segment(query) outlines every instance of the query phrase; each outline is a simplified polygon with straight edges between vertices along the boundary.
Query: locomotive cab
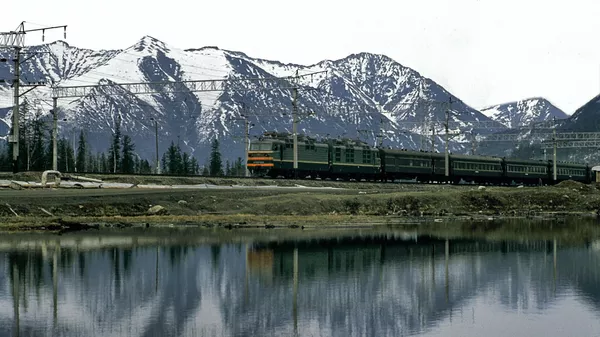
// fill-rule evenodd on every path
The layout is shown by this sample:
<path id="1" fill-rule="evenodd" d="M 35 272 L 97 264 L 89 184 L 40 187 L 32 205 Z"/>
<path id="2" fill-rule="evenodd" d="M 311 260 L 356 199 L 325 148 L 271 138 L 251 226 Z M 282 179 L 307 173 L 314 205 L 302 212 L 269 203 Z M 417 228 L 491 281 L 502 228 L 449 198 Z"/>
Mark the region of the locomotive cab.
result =
<path id="1" fill-rule="evenodd" d="M 282 142 L 275 140 L 260 140 L 251 143 L 248 151 L 247 166 L 252 176 L 274 176 L 280 165 L 276 165 L 281 162 L 281 156 Z"/>

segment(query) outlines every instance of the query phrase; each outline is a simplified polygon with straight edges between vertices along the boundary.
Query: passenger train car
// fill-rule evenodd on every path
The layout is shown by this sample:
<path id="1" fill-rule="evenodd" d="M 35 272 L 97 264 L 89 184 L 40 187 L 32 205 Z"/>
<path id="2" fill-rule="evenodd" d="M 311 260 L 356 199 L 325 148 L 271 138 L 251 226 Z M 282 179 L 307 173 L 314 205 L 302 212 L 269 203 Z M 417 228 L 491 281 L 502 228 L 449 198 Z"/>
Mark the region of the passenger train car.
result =
<path id="1" fill-rule="evenodd" d="M 267 132 L 257 141 L 252 142 L 248 151 L 247 166 L 253 176 L 261 176 L 290 178 L 351 179 L 376 181 L 415 180 L 420 182 L 445 183 L 473 182 L 481 184 L 524 184 L 533 185 L 553 183 L 553 161 L 529 160 L 469 155 L 449 155 L 449 177 L 445 177 L 445 155 L 440 153 L 395 149 L 375 148 L 363 142 L 349 139 L 330 139 L 321 141 L 298 134 L 298 170 L 293 170 L 293 139 L 290 134 Z M 588 183 L 596 179 L 590 167 L 585 164 L 557 162 L 557 181 L 572 180 Z"/>

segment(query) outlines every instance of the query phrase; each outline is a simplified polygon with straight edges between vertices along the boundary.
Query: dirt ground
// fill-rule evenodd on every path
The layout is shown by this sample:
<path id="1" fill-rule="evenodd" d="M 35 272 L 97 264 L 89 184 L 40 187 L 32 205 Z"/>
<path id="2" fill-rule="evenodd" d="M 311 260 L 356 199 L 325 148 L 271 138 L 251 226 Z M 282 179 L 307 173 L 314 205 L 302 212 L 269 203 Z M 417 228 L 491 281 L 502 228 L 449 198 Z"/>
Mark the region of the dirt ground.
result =
<path id="1" fill-rule="evenodd" d="M 550 187 L 501 187 L 455 186 L 412 184 L 379 184 L 333 183 L 350 185 L 355 187 L 342 190 L 259 189 L 255 188 L 237 189 L 162 190 L 130 189 L 48 189 L 0 190 L 0 227 L 9 230 L 44 228 L 63 228 L 65 223 L 95 223 L 128 225 L 161 224 L 192 224 L 208 226 L 328 226 L 350 224 L 388 224 L 405 222 L 434 221 L 462 218 L 550 217 L 571 216 L 595 216 L 600 209 L 600 192 L 595 185 L 586 185 L 569 181 Z M 225 179 L 217 183 L 222 184 L 229 181 Z M 301 185 L 307 186 L 306 180 Z"/>

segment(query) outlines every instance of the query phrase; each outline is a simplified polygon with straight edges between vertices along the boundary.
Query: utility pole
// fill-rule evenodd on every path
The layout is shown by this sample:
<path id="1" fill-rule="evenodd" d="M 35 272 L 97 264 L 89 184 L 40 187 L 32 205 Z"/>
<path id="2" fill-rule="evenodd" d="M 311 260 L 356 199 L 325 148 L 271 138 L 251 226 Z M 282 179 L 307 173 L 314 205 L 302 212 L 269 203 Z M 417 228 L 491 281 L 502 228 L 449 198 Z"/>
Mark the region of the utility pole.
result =
<path id="1" fill-rule="evenodd" d="M 445 148 L 445 176 L 449 178 L 449 120 L 450 112 L 452 101 L 451 96 L 449 99 L 448 109 L 446 109 L 445 116 Z"/>
<path id="2" fill-rule="evenodd" d="M 157 174 L 160 174 L 159 156 L 158 141 L 158 125 L 156 119 L 155 121 L 155 142 L 156 160 L 156 170 Z"/>
<path id="3" fill-rule="evenodd" d="M 155 118 L 151 117 L 150 120 L 154 121 L 155 131 L 155 157 L 156 155 L 155 162 L 155 170 L 156 174 L 160 174 L 159 150 L 158 143 L 159 145 L 158 138 L 158 126 L 157 121 Z"/>
<path id="4" fill-rule="evenodd" d="M 245 124 L 245 132 L 244 142 L 245 150 L 245 156 L 244 160 L 247 164 L 248 157 L 249 145 L 249 125 L 248 118 L 246 115 L 244 120 Z M 248 177 L 250 176 L 248 166 L 244 164 L 245 168 L 245 176 Z"/>
<path id="5" fill-rule="evenodd" d="M 431 129 L 432 133 L 431 140 L 431 152 L 434 153 L 435 153 L 435 136 L 436 132 L 435 125 L 433 124 L 431 124 Z"/>
<path id="6" fill-rule="evenodd" d="M 242 118 L 244 122 L 244 161 L 246 165 L 244 165 L 244 176 L 248 177 L 250 176 L 250 172 L 247 165 L 248 157 L 249 145 L 249 130 L 250 126 L 249 124 L 248 117 L 249 117 L 246 111 L 246 106 L 245 102 L 241 102 L 242 108 L 242 112 L 240 115 Z"/>
<path id="7" fill-rule="evenodd" d="M 383 117 L 380 116 L 378 127 L 379 128 L 379 132 L 376 138 L 377 138 L 377 142 L 376 147 L 380 148 L 384 147 L 383 146 L 384 128 L 382 127 L 384 122 L 384 121 Z M 379 106 L 378 107 L 379 109 Z"/>
<path id="8" fill-rule="evenodd" d="M 20 70 L 20 59 L 21 47 L 15 47 L 15 56 L 14 60 L 15 66 L 13 84 L 14 93 L 13 110 L 13 114 L 12 118 L 13 126 L 10 140 L 13 144 L 12 148 L 13 152 L 13 173 L 17 173 L 19 169 L 19 119 L 20 115 L 19 106 L 20 105 L 19 98 Z"/>
<path id="9" fill-rule="evenodd" d="M 242 106 L 242 109 L 240 114 L 240 118 L 233 118 L 230 120 L 244 121 L 244 157 L 245 155 L 244 161 L 245 163 L 244 176 L 248 177 L 250 174 L 247 164 L 250 141 L 249 133 L 250 127 L 254 127 L 254 124 L 250 124 L 249 119 L 249 115 L 246 109 L 246 105 L 244 102 L 240 102 Z"/>
<path id="10" fill-rule="evenodd" d="M 552 141 L 553 139 L 553 181 L 556 182 L 557 180 L 557 146 L 556 127 L 556 117 L 554 117 L 554 121 L 553 136 Z"/>
<path id="11" fill-rule="evenodd" d="M 121 140 L 121 133 L 120 129 L 121 125 L 121 115 L 119 112 L 118 119 L 119 135 L 119 139 L 115 143 L 116 132 L 114 133 L 113 140 L 113 173 L 116 173 L 117 167 L 117 146 Z M 117 124 L 115 124 L 115 132 L 117 128 Z M 179 143 L 178 141 L 178 145 L 179 147 Z"/>
<path id="12" fill-rule="evenodd" d="M 298 179 L 298 155 L 297 132 L 297 115 L 298 83 L 298 71 L 297 69 L 294 81 L 293 93 L 293 97 L 292 106 L 293 104 L 292 118 L 293 128 L 292 126 L 293 140 L 293 161 L 294 177 Z"/>
<path id="13" fill-rule="evenodd" d="M 449 141 L 450 137 L 457 136 L 461 133 L 459 132 L 450 134 L 449 131 L 450 114 L 451 110 L 452 101 L 452 97 L 449 97 L 448 107 L 445 112 L 445 120 L 444 124 L 445 132 L 445 177 L 449 179 L 450 173 L 449 150 Z"/>
<path id="14" fill-rule="evenodd" d="M 64 36 L 66 40 L 66 26 L 67 25 L 25 30 L 24 21 L 13 31 L 0 33 L 0 47 L 9 48 L 13 48 L 15 53 L 14 60 L 15 66 L 13 82 L 12 86 L 14 91 L 13 100 L 13 105 L 12 128 L 9 139 L 12 144 L 13 156 L 13 173 L 18 173 L 19 169 L 19 119 L 20 115 L 19 106 L 19 98 L 35 88 L 46 84 L 41 82 L 22 86 L 28 86 L 32 88 L 20 94 L 20 70 L 21 64 L 33 57 L 33 56 L 21 61 L 22 50 L 25 46 L 25 34 L 31 32 L 38 31 L 42 31 L 42 41 L 44 41 L 45 34 L 45 30 L 60 28 L 64 28 Z M 2 59 L 1 62 L 6 62 L 6 59 Z"/>
<path id="15" fill-rule="evenodd" d="M 76 144 L 76 129 L 74 126 L 72 129 L 72 140 L 73 156 L 74 162 L 73 169 L 74 167 L 74 172 L 77 172 L 77 165 L 76 167 L 77 162 L 76 157 L 77 159 Z"/>
<path id="16" fill-rule="evenodd" d="M 57 102 L 57 98 L 53 98 L 53 107 L 52 111 L 53 119 L 52 140 L 52 156 L 53 154 L 52 163 L 52 170 L 57 171 L 57 133 L 58 119 Z"/>

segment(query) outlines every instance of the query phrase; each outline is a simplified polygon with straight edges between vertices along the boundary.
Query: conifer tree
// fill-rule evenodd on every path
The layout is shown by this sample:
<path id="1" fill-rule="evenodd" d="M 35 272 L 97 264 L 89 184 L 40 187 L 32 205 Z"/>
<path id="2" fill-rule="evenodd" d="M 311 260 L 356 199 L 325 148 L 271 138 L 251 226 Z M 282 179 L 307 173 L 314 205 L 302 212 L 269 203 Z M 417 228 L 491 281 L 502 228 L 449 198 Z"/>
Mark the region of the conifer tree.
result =
<path id="1" fill-rule="evenodd" d="M 120 128 L 121 118 L 119 114 L 118 121 L 115 125 L 115 130 L 112 138 L 112 142 L 109 150 L 109 154 L 108 159 L 110 166 L 110 172 L 121 172 L 121 132 Z"/>
<path id="2" fill-rule="evenodd" d="M 223 167 L 222 163 L 221 154 L 219 150 L 219 143 L 218 139 L 215 138 L 212 143 L 211 149 L 210 160 L 210 175 L 215 176 L 222 176 L 224 172 L 223 171 Z"/>
<path id="3" fill-rule="evenodd" d="M 141 172 L 141 161 L 139 156 L 136 155 L 132 158 L 134 158 L 134 171 L 135 173 L 140 174 Z"/>
<path id="4" fill-rule="evenodd" d="M 190 155 L 186 152 L 184 152 L 182 156 L 182 164 L 181 171 L 180 173 L 184 175 L 189 175 L 191 172 L 191 164 L 189 156 Z"/>
<path id="5" fill-rule="evenodd" d="M 10 171 L 11 167 L 10 168 L 11 159 L 9 155 L 9 149 L 8 151 L 9 143 L 4 141 L 0 141 L 1 146 L 0 151 L 0 170 L 3 171 Z"/>
<path id="6" fill-rule="evenodd" d="M 196 175 L 200 173 L 199 165 L 196 158 L 194 157 L 192 157 L 190 165 L 191 165 L 192 171 L 191 173 L 194 175 Z"/>
<path id="7" fill-rule="evenodd" d="M 168 172 L 167 167 L 168 169 L 167 162 L 167 155 L 168 154 L 164 153 L 161 159 L 161 172 L 164 174 L 168 174 Z"/>
<path id="8" fill-rule="evenodd" d="M 87 172 L 85 171 L 89 169 L 86 166 L 86 162 L 88 158 L 88 148 L 87 143 L 83 130 L 81 130 L 79 135 L 77 151 L 76 160 L 76 164 L 77 172 Z"/>
<path id="9" fill-rule="evenodd" d="M 233 175 L 232 172 L 229 160 L 226 160 L 225 172 L 225 176 L 229 176 Z"/>
<path id="10" fill-rule="evenodd" d="M 37 117 L 33 124 L 32 129 L 33 135 L 31 152 L 32 156 L 31 169 L 37 171 L 42 171 L 51 166 L 51 161 L 49 162 L 47 161 L 46 146 L 45 147 L 46 139 L 45 135 L 46 133 L 46 126 L 41 117 Z"/>
<path id="11" fill-rule="evenodd" d="M 66 172 L 68 169 L 68 159 L 66 146 L 67 146 L 65 138 L 61 138 L 57 140 L 57 166 L 58 170 L 62 172 Z"/>
<path id="12" fill-rule="evenodd" d="M 148 161 L 148 160 L 145 159 L 140 161 L 140 168 L 139 170 L 140 174 L 150 174 L 152 171 L 150 164 Z"/>
<path id="13" fill-rule="evenodd" d="M 75 172 L 76 167 L 75 166 L 76 162 L 75 161 L 75 153 L 73 148 L 71 142 L 66 139 L 64 140 L 65 144 L 65 153 L 67 164 L 67 168 L 66 172 Z"/>
<path id="14" fill-rule="evenodd" d="M 135 147 L 129 135 L 124 135 L 122 142 L 122 155 L 121 172 L 130 174 L 135 173 L 134 155 L 133 152 Z"/>
<path id="15" fill-rule="evenodd" d="M 105 153 L 103 151 L 100 155 L 99 163 L 99 167 L 102 169 L 100 171 L 103 173 L 107 173 L 112 171 L 112 166 L 111 168 L 110 163 Z"/>
<path id="16" fill-rule="evenodd" d="M 32 153 L 31 152 L 32 137 L 31 122 L 30 107 L 29 102 L 26 97 L 21 103 L 19 109 L 20 109 L 19 122 L 20 127 L 19 128 L 19 170 L 25 170 L 29 171 L 30 169 Z"/>
<path id="17" fill-rule="evenodd" d="M 235 175 L 238 176 L 244 176 L 245 174 L 245 169 L 243 161 L 241 157 L 238 157 L 234 165 L 235 169 Z"/>
<path id="18" fill-rule="evenodd" d="M 97 162 L 97 157 L 93 155 L 92 154 L 90 150 L 88 148 L 88 152 L 86 155 L 86 166 L 87 164 L 86 171 L 89 172 L 100 172 Z"/>
<path id="19" fill-rule="evenodd" d="M 181 172 L 182 165 L 182 161 L 181 154 L 179 146 L 177 146 L 172 142 L 167 151 L 167 168 L 169 174 L 177 174 Z"/>

